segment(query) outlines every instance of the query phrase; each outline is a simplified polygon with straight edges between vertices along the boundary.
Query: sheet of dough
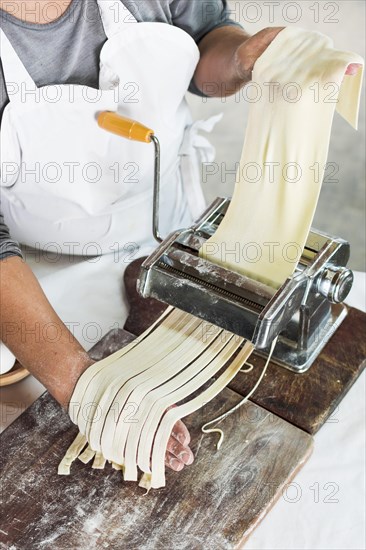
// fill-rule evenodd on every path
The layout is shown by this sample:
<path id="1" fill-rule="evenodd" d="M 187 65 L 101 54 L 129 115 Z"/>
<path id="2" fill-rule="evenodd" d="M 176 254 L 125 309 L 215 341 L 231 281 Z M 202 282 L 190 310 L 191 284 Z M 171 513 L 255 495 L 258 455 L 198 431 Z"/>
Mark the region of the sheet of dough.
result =
<path id="1" fill-rule="evenodd" d="M 250 105 L 249 117 L 237 180 L 231 204 L 217 231 L 201 248 L 200 256 L 277 288 L 292 274 L 302 253 L 311 225 L 320 192 L 329 146 L 331 127 L 335 109 L 352 125 L 356 128 L 358 115 L 363 70 L 359 70 L 357 76 L 345 76 L 346 67 L 351 63 L 363 63 L 363 59 L 356 54 L 334 50 L 331 39 L 320 33 L 290 27 L 282 30 L 254 66 L 251 99 L 259 98 Z"/>

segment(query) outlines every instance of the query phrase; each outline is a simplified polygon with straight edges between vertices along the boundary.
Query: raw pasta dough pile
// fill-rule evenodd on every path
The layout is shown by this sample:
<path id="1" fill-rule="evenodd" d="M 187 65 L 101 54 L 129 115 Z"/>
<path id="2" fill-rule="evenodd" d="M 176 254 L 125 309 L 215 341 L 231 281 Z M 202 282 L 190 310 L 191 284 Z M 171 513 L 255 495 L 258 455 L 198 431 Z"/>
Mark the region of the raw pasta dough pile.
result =
<path id="1" fill-rule="evenodd" d="M 352 125 L 356 124 L 362 75 L 344 77 L 347 64 L 364 61 L 356 55 L 333 50 L 331 40 L 321 34 L 288 27 L 281 32 L 255 65 L 253 79 L 261 90 L 261 99 L 251 104 L 249 120 L 239 172 L 239 178 L 230 207 L 217 232 L 202 248 L 201 255 L 208 259 L 277 287 L 293 272 L 306 240 L 318 198 L 327 155 L 331 127 L 335 106 L 334 100 L 338 97 L 337 109 Z M 218 394 L 244 365 L 253 349 L 251 343 L 171 307 L 150 329 L 128 346 L 87 369 L 78 381 L 68 411 L 81 432 L 67 452 L 59 467 L 59 474 L 69 474 L 71 462 L 78 457 L 85 463 L 93 459 L 93 468 L 103 468 L 107 460 L 123 471 L 124 480 L 138 480 L 138 470 L 144 473 L 139 485 L 157 488 L 165 485 L 164 460 L 168 440 L 175 422 L 200 408 Z M 259 246 L 261 253 L 254 262 L 247 259 L 240 247 L 249 243 Z M 259 169 L 260 176 L 251 181 L 248 176 L 250 168 Z M 296 255 L 289 261 L 289 243 L 296 247 Z M 222 369 L 222 373 L 207 387 L 207 382 Z M 314 176 L 316 163 L 320 174 L 317 180 Z M 240 248 L 239 258 L 231 252 Z M 333 91 L 332 103 L 328 94 Z M 331 82 L 337 88 L 328 88 Z M 224 250 L 231 251 L 226 258 Z M 297 172 L 298 179 L 289 165 Z"/>
<path id="2" fill-rule="evenodd" d="M 139 484 L 147 488 L 157 488 L 165 485 L 165 452 L 172 429 L 177 420 L 192 413 L 215 397 L 230 381 L 246 362 L 253 349 L 252 344 L 235 335 L 178 310 L 170 308 L 161 318 L 140 337 L 124 348 L 105 359 L 96 363 L 86 370 L 78 381 L 70 403 L 69 412 L 74 423 L 78 425 L 80 433 L 67 452 L 59 467 L 59 474 L 69 474 L 71 464 L 77 457 L 85 463 L 93 459 L 93 468 L 103 468 L 108 459 L 116 469 L 121 469 L 125 480 L 138 481 L 138 468 L 145 474 Z M 192 396 L 226 365 L 237 351 L 236 356 L 220 375 L 200 393 Z M 176 402 L 178 406 L 171 408 Z"/>
<path id="3" fill-rule="evenodd" d="M 359 70 L 357 76 L 345 76 L 347 66 L 351 63 L 363 64 L 363 59 L 354 53 L 337 51 L 333 47 L 331 39 L 319 33 L 290 27 L 282 30 L 256 63 L 253 72 L 253 101 L 250 105 L 248 124 L 234 194 L 229 208 L 217 231 L 201 248 L 200 255 L 209 260 L 277 288 L 281 286 L 294 271 L 303 251 L 316 208 L 326 165 L 331 129 L 335 108 L 352 126 L 357 127 L 358 113 L 363 71 Z"/>

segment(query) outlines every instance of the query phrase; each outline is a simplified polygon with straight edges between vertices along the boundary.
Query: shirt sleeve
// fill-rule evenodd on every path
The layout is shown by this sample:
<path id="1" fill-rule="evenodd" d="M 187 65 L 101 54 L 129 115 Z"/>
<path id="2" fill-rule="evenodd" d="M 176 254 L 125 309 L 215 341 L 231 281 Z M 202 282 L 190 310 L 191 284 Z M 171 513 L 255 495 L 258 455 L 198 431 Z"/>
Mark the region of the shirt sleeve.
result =
<path id="1" fill-rule="evenodd" d="M 4 217 L 1 210 L 1 200 L 0 202 L 0 261 L 8 257 L 13 256 L 18 256 L 23 258 L 23 256 L 19 246 L 19 243 L 12 239 L 10 235 L 9 230 L 5 222 Z M 5 107 L 8 102 L 8 98 L 4 82 L 1 59 L 0 57 L 0 126 L 1 122 L 3 113 Z M 0 193 L 1 195 L 1 188 Z"/>
<path id="2" fill-rule="evenodd" d="M 186 31 L 197 43 L 207 34 L 213 30 L 225 26 L 235 26 L 241 28 L 243 27 L 231 18 L 226 0 L 173 0 L 170 7 L 172 16 L 172 23 Z M 193 78 L 188 91 L 203 97 L 206 95 L 195 85 Z"/>
<path id="3" fill-rule="evenodd" d="M 214 29 L 224 26 L 236 26 L 242 28 L 241 25 L 233 20 L 230 15 L 226 0 L 173 0 L 170 6 L 172 17 L 172 21 L 174 25 L 183 29 L 198 43 L 204 36 Z"/>
<path id="4" fill-rule="evenodd" d="M 4 259 L 11 256 L 18 256 L 23 258 L 23 256 L 19 246 L 19 243 L 12 239 L 10 235 L 9 230 L 4 220 L 3 215 L 0 210 L 0 260 Z"/>

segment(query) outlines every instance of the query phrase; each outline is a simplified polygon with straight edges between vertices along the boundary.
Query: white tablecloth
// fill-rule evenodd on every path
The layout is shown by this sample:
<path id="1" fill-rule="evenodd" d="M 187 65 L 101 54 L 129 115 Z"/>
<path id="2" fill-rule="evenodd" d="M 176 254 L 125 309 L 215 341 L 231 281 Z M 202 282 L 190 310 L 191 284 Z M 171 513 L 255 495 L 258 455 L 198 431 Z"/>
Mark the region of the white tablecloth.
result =
<path id="1" fill-rule="evenodd" d="M 347 395 L 333 415 L 316 435 L 313 455 L 291 484 L 287 487 L 282 496 L 252 535 L 246 545 L 247 549 L 273 550 L 318 549 L 346 550 L 365 549 L 365 374 L 363 374 Z M 2 430 L 16 419 L 45 389 L 31 376 L 17 384 L 0 389 L 0 421 Z M 347 303 L 366 312 L 366 298 L 365 293 L 366 273 L 355 273 L 355 283 Z"/>
<path id="2" fill-rule="evenodd" d="M 250 538 L 245 548 L 249 550 L 273 550 L 277 549 L 288 550 L 306 549 L 333 550 L 362 550 L 366 548 L 365 532 L 365 371 L 343 400 L 337 410 L 315 436 L 313 454 L 294 480 L 286 489 L 282 496 Z M 355 283 L 346 303 L 366 312 L 366 273 L 355 273 Z"/>

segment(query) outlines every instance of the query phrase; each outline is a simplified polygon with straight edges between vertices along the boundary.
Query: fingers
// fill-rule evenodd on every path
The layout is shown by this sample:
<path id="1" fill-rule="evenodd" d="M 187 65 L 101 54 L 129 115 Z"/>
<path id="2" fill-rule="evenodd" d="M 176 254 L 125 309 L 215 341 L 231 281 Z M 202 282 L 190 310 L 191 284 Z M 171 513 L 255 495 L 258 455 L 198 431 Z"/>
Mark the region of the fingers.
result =
<path id="1" fill-rule="evenodd" d="M 168 452 L 167 452 L 165 456 L 165 465 L 174 471 L 181 471 L 184 467 L 184 463 L 176 458 L 175 456 Z"/>
<path id="2" fill-rule="evenodd" d="M 190 434 L 187 428 L 184 423 L 180 420 L 178 420 L 174 426 L 172 432 L 172 436 L 176 438 L 183 446 L 188 446 L 190 442 L 191 439 Z"/>
<path id="3" fill-rule="evenodd" d="M 361 64 L 357 63 L 353 63 L 348 66 L 345 74 L 353 76 L 356 75 L 359 70 L 362 66 Z"/>
<path id="4" fill-rule="evenodd" d="M 176 441 L 171 441 L 175 438 L 171 438 L 170 442 L 169 440 L 167 451 L 165 457 L 165 464 L 170 468 L 175 471 L 180 471 L 187 465 L 191 465 L 194 460 L 194 455 L 189 447 L 183 447 L 180 443 Z M 173 449 L 173 453 L 171 450 L 168 449 Z"/>
<path id="5" fill-rule="evenodd" d="M 189 465 L 193 463 L 194 459 L 193 453 L 189 447 L 190 439 L 190 435 L 188 429 L 180 419 L 174 426 L 172 433 L 168 442 L 165 458 L 165 465 L 175 471 L 181 471 L 185 465 Z"/>
<path id="6" fill-rule="evenodd" d="M 284 30 L 284 27 L 272 27 L 263 29 L 249 38 L 238 48 L 237 52 L 239 64 L 238 68 L 241 76 L 245 79 L 248 75 L 248 72 L 252 72 L 254 66 L 259 57 L 261 56 L 271 43 L 282 30 Z"/>
<path id="7" fill-rule="evenodd" d="M 191 465 L 194 459 L 194 456 L 191 450 L 188 446 L 183 446 L 175 437 L 171 437 L 168 442 L 167 448 L 167 452 L 169 452 L 177 459 L 181 461 L 185 465 Z"/>

